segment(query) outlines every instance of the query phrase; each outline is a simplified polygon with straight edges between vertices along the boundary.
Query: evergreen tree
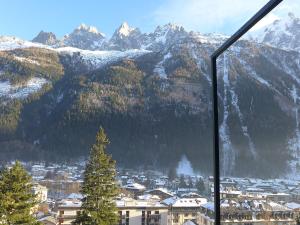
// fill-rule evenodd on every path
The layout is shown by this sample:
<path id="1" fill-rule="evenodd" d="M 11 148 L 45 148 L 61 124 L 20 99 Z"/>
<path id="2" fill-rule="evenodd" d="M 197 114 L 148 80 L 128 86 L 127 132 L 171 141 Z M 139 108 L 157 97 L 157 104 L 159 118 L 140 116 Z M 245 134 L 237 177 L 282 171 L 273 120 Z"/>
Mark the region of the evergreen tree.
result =
<path id="1" fill-rule="evenodd" d="M 115 177 L 116 175 L 115 162 L 105 151 L 107 144 L 109 144 L 109 141 L 102 127 L 97 134 L 96 139 L 96 143 L 92 146 L 89 160 L 86 167 L 84 175 L 84 180 L 81 191 L 84 197 L 82 207 L 82 212 L 77 218 L 74 224 L 89 225 L 113 225 L 118 223 L 118 219 L 117 209 L 115 204 L 115 200 L 119 192 L 119 188 L 116 182 Z"/>
<path id="2" fill-rule="evenodd" d="M 13 225 L 33 225 L 40 224 L 33 216 L 31 213 L 32 208 L 37 204 L 35 197 L 32 191 L 32 185 L 31 178 L 26 171 L 19 162 L 16 162 L 14 166 L 11 169 L 5 168 L 0 172 L 0 224 Z"/>
<path id="3" fill-rule="evenodd" d="M 190 188 L 194 188 L 194 184 L 192 179 L 190 176 L 188 182 L 188 187 Z"/>
<path id="4" fill-rule="evenodd" d="M 184 175 L 181 175 L 180 178 L 179 187 L 182 188 L 187 188 L 188 187 L 185 181 L 185 179 Z"/>
<path id="5" fill-rule="evenodd" d="M 201 179 L 199 179 L 196 184 L 197 190 L 198 188 L 199 193 L 203 194 L 203 193 L 205 190 L 205 185 L 203 180 Z"/>
<path id="6" fill-rule="evenodd" d="M 176 170 L 175 167 L 171 167 L 168 172 L 168 175 L 169 181 L 173 181 L 177 176 Z"/>

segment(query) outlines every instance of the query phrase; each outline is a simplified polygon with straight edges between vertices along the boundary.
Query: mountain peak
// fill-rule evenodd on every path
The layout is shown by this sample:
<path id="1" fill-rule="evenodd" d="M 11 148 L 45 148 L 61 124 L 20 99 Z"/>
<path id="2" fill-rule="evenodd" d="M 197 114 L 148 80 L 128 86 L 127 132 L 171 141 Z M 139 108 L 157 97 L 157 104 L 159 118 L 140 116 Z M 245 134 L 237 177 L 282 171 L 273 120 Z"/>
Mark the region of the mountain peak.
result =
<path id="1" fill-rule="evenodd" d="M 295 17 L 294 13 L 290 12 L 288 14 L 289 18 L 293 20 L 296 19 L 296 15 Z"/>
<path id="2" fill-rule="evenodd" d="M 90 26 L 83 23 L 79 25 L 76 29 L 76 30 L 80 31 L 84 31 L 96 34 L 102 34 L 100 35 L 104 36 L 104 34 L 100 33 L 96 27 L 94 26 Z"/>
<path id="3" fill-rule="evenodd" d="M 300 34 L 299 30 L 300 26 L 300 19 L 296 17 L 293 13 L 290 12 L 285 16 L 278 18 L 271 24 L 269 24 L 263 27 L 255 33 L 253 34 L 255 39 L 260 42 L 280 48 L 299 51 L 300 50 L 299 46 L 300 42 Z"/>
<path id="4" fill-rule="evenodd" d="M 127 22 L 123 22 L 116 31 L 115 31 L 108 44 L 110 49 L 119 50 L 123 50 L 140 48 L 142 40 L 142 35 L 139 29 L 137 28 L 130 27 Z"/>
<path id="5" fill-rule="evenodd" d="M 173 23 L 167 23 L 167 24 L 160 26 L 162 25 L 157 26 L 156 30 L 155 31 L 155 32 L 160 31 L 166 31 L 170 30 L 175 31 L 180 31 L 185 29 L 181 26 L 177 24 Z"/>
<path id="6" fill-rule="evenodd" d="M 174 23 L 168 23 L 163 26 L 173 30 L 177 30 L 183 28 L 181 25 Z"/>
<path id="7" fill-rule="evenodd" d="M 37 36 L 31 41 L 35 42 L 40 43 L 47 45 L 53 45 L 57 44 L 58 41 L 55 34 L 51 32 L 44 32 L 42 29 Z"/>
<path id="8" fill-rule="evenodd" d="M 64 45 L 65 46 L 78 47 L 76 48 L 91 50 L 97 50 L 101 49 L 102 45 L 105 40 L 105 36 L 104 34 L 99 32 L 96 27 L 92 26 L 89 26 L 85 24 L 80 24 L 71 34 L 67 35 L 65 35 L 62 41 Z"/>
<path id="9" fill-rule="evenodd" d="M 131 33 L 132 32 L 136 30 L 136 28 L 130 27 L 127 22 L 123 22 L 119 28 L 117 29 L 117 33 L 122 36 L 126 37 L 130 35 Z"/>

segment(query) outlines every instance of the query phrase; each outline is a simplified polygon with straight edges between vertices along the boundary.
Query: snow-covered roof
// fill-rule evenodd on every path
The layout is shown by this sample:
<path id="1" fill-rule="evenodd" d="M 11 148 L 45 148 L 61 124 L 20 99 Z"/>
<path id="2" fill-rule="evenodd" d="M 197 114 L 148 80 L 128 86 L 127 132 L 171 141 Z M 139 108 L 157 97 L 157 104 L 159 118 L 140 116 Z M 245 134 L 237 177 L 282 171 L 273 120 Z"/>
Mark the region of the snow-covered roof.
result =
<path id="1" fill-rule="evenodd" d="M 152 199 L 146 200 L 140 200 L 142 199 L 136 200 L 131 198 L 127 198 L 125 197 L 116 201 L 116 206 L 122 208 L 120 207 L 129 208 L 127 207 L 136 208 L 143 208 L 147 207 L 156 208 L 166 208 L 166 206 L 162 204 L 157 200 Z"/>
<path id="2" fill-rule="evenodd" d="M 150 193 L 154 191 L 159 191 L 168 195 L 173 196 L 174 194 L 170 192 L 170 191 L 165 188 L 156 188 L 156 189 L 145 191 L 148 193 Z"/>
<path id="3" fill-rule="evenodd" d="M 247 200 L 236 202 L 238 201 L 236 201 L 225 199 L 224 201 L 223 199 L 220 205 L 222 208 L 233 207 L 238 208 L 236 209 L 246 210 L 259 211 L 263 209 L 264 210 L 271 211 L 288 211 L 291 209 L 286 206 L 284 206 L 278 203 L 272 201 L 260 200 L 247 201 Z M 214 204 L 213 202 L 209 202 L 206 204 L 202 205 L 202 207 L 214 211 Z M 293 206 L 293 204 L 290 205 Z"/>
<path id="4" fill-rule="evenodd" d="M 82 204 L 83 203 L 79 200 L 74 200 L 64 199 L 59 202 L 59 207 L 66 208 L 80 208 Z"/>
<path id="5" fill-rule="evenodd" d="M 47 223 L 48 225 L 50 221 L 51 224 L 55 225 L 56 223 L 56 219 L 52 216 L 46 216 L 42 218 L 37 221 L 44 222 L 42 221 L 47 222 L 45 221 L 49 222 Z"/>
<path id="6" fill-rule="evenodd" d="M 205 208 L 209 210 L 214 211 L 214 202 L 208 202 L 204 204 L 200 207 L 202 207 Z"/>
<path id="7" fill-rule="evenodd" d="M 196 192 L 197 190 L 197 188 L 178 188 L 177 191 L 180 192 Z"/>
<path id="8" fill-rule="evenodd" d="M 83 197 L 83 195 L 79 193 L 72 193 L 68 195 L 67 198 L 70 199 L 82 199 Z"/>
<path id="9" fill-rule="evenodd" d="M 231 190 L 227 191 L 223 190 L 225 191 L 220 191 L 220 193 L 225 194 L 230 194 L 241 195 L 242 193 L 242 191 L 238 191 L 234 190 L 236 191 Z"/>
<path id="10" fill-rule="evenodd" d="M 188 192 L 190 193 L 185 193 L 181 195 L 181 197 L 190 198 L 190 197 L 195 198 L 196 196 L 200 198 L 202 196 L 195 192 Z"/>
<path id="11" fill-rule="evenodd" d="M 246 191 L 249 192 L 264 192 L 264 190 L 260 188 L 250 187 L 252 188 L 247 188 Z"/>
<path id="12" fill-rule="evenodd" d="M 286 203 L 285 206 L 291 209 L 295 210 L 296 209 L 300 209 L 300 204 L 293 202 L 288 202 L 290 203 Z"/>
<path id="13" fill-rule="evenodd" d="M 174 207 L 199 207 L 204 204 L 207 203 L 207 199 L 205 198 L 186 198 L 173 197 L 166 199 L 163 201 L 162 202 L 163 204 Z"/>
<path id="14" fill-rule="evenodd" d="M 148 200 L 153 199 L 160 200 L 160 199 L 157 195 L 145 194 L 146 195 L 142 195 L 138 196 L 138 199 L 141 200 Z"/>
<path id="15" fill-rule="evenodd" d="M 182 225 L 196 225 L 193 221 L 189 220 Z"/>
<path id="16" fill-rule="evenodd" d="M 123 187 L 127 189 L 138 190 L 144 190 L 147 188 L 145 186 L 137 183 L 130 183 L 126 185 Z"/>
<path id="17" fill-rule="evenodd" d="M 272 210 L 275 211 L 286 211 L 290 209 L 290 208 L 287 207 L 280 204 L 276 202 L 272 202 L 274 201 L 266 203 L 270 206 L 271 206 Z"/>

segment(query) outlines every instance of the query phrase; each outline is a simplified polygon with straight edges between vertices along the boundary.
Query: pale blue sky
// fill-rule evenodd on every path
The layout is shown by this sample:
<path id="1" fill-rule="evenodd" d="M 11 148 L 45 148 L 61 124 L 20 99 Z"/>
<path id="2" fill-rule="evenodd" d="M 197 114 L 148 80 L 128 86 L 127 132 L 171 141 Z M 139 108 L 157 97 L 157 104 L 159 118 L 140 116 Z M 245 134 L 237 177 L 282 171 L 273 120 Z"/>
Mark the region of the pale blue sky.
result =
<path id="1" fill-rule="evenodd" d="M 220 33 L 231 34 L 268 1 L 266 0 L 253 0 L 249 1 L 243 0 L 0 0 L 0 35 L 12 35 L 26 39 L 31 39 L 41 30 L 54 32 L 59 37 L 70 32 L 81 23 L 95 26 L 109 37 L 114 31 L 123 21 L 127 21 L 131 26 L 138 27 L 144 32 L 152 31 L 158 25 L 170 22 L 182 25 L 188 30 L 195 30 L 203 33 L 216 32 Z M 277 14 L 289 11 L 299 12 L 300 8 L 296 2 L 300 0 L 285 0 Z"/>

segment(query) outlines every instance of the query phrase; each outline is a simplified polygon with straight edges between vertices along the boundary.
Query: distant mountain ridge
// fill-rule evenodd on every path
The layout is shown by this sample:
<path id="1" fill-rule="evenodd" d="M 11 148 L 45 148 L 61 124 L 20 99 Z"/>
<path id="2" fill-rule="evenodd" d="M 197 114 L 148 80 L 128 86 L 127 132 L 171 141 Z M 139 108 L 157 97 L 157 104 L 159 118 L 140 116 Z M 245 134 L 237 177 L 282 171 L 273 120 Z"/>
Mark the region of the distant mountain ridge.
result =
<path id="1" fill-rule="evenodd" d="M 170 24 L 159 26 L 152 32 L 144 34 L 124 22 L 109 40 L 94 27 L 82 25 L 61 40 L 55 40 L 54 35 L 50 33 L 40 33 L 36 39 L 44 43 L 29 42 L 13 37 L 0 36 L 0 160 L 19 157 L 25 159 L 31 158 L 57 160 L 66 160 L 86 155 L 100 125 L 105 128 L 111 140 L 109 150 L 120 165 L 128 167 L 147 167 L 164 168 L 175 167 L 184 154 L 189 159 L 196 170 L 206 173 L 211 169 L 212 149 L 210 54 L 229 37 L 218 34 L 201 34 L 197 32 L 188 32 L 181 26 Z M 277 22 L 263 31 L 261 38 L 241 39 L 218 59 L 218 70 L 220 113 L 220 131 L 222 170 L 224 175 L 275 177 L 280 176 L 295 176 L 300 174 L 300 135 L 299 112 L 300 90 L 300 54 L 297 50 L 299 46 L 296 40 L 291 47 L 282 37 L 281 32 L 275 34 L 272 30 L 277 30 Z M 296 30 L 289 29 L 289 37 L 292 42 L 297 36 L 297 19 L 292 17 L 290 20 Z M 51 46 L 45 43 L 56 43 Z"/>
<path id="2" fill-rule="evenodd" d="M 165 42 L 167 36 L 181 36 L 181 38 L 190 37 L 193 32 L 188 32 L 181 26 L 169 23 L 163 26 L 158 26 L 153 32 L 147 33 L 142 33 L 139 28 L 130 27 L 127 22 L 123 22 L 115 31 L 111 38 L 107 38 L 106 35 L 98 31 L 96 27 L 86 25 L 82 24 L 78 27 L 70 34 L 64 36 L 61 41 L 57 39 L 54 33 L 42 31 L 31 41 L 55 47 L 59 47 L 68 46 L 86 50 L 117 50 L 124 51 L 130 49 L 141 49 L 139 48 L 147 49 L 152 43 L 152 47 L 154 47 L 153 43 L 162 44 Z M 258 42 L 268 44 L 278 48 L 300 51 L 299 47 L 300 43 L 300 19 L 296 17 L 293 13 L 289 13 L 285 18 L 275 20 L 272 24 L 266 26 L 261 28 L 257 31 L 253 32 L 250 31 L 248 36 Z M 222 36 L 224 41 L 226 36 Z M 216 35 L 212 34 L 211 38 Z M 205 37 L 210 36 L 206 34 Z"/>
<path id="3" fill-rule="evenodd" d="M 135 49 L 146 48 L 155 42 L 158 44 L 164 44 L 167 36 L 178 36 L 179 34 L 183 37 L 188 37 L 188 32 L 184 30 L 184 28 L 175 24 L 167 24 L 163 26 L 158 26 L 154 32 L 147 34 L 141 32 L 139 28 L 134 28 L 129 26 L 127 22 L 123 22 L 120 26 L 114 33 L 110 39 L 107 39 L 104 34 L 98 31 L 95 27 L 82 24 L 78 27 L 70 34 L 64 36 L 61 40 L 57 40 L 55 36 L 52 32 L 44 32 L 42 31 L 31 41 L 51 46 L 55 48 L 68 46 L 77 48 L 85 50 L 118 50 L 123 51 L 131 49 Z"/>
<path id="4" fill-rule="evenodd" d="M 53 46 L 57 44 L 58 42 L 58 41 L 55 34 L 51 32 L 46 32 L 42 31 L 31 41 L 34 42 L 35 42 L 47 45 Z"/>
<path id="5" fill-rule="evenodd" d="M 293 13 L 288 13 L 288 15 L 287 16 L 283 18 L 277 19 L 271 24 L 264 27 L 253 33 L 252 37 L 257 41 L 263 43 L 271 45 L 279 48 L 291 50 L 300 51 L 299 47 L 300 45 L 300 19 L 296 17 Z"/>

